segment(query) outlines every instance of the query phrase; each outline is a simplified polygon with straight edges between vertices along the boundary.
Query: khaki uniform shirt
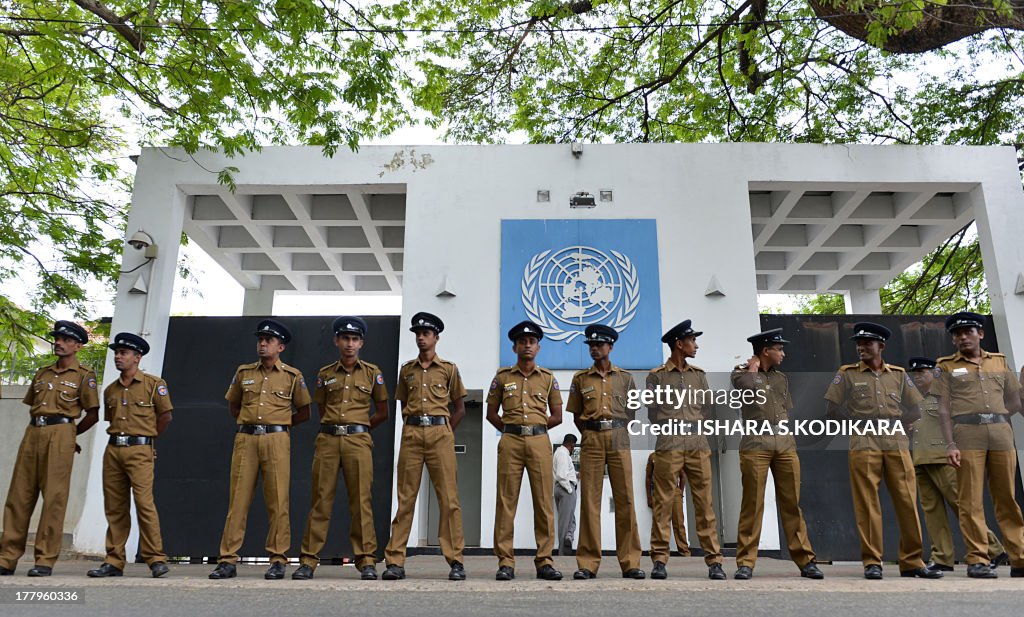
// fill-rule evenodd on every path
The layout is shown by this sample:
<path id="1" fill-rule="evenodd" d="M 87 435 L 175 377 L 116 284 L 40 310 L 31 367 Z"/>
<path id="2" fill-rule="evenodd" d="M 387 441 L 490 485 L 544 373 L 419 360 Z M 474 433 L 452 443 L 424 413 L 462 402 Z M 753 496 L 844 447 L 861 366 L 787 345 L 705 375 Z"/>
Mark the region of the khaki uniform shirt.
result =
<path id="1" fill-rule="evenodd" d="M 1008 366 L 1003 354 L 983 351 L 982 356 L 978 362 L 968 360 L 959 353 L 937 359 L 937 368 L 941 371 L 933 387 L 936 395 L 940 397 L 948 397 L 951 416 L 978 413 L 989 413 L 1008 414 L 1004 400 L 1004 393 L 1009 393 L 1014 396 L 1019 396 L 1019 384 L 1015 375 Z"/>
<path id="2" fill-rule="evenodd" d="M 631 374 L 614 365 L 604 377 L 593 367 L 574 373 L 567 404 L 568 412 L 579 415 L 581 421 L 616 419 L 627 421 L 626 405 L 629 390 L 635 390 L 635 384 Z"/>
<path id="3" fill-rule="evenodd" d="M 231 403 L 241 404 L 241 410 L 237 419 L 238 424 L 292 425 L 292 407 L 299 408 L 310 404 L 311 399 L 302 375 L 300 371 L 278 360 L 269 371 L 264 370 L 260 362 L 240 365 L 224 397 Z"/>
<path id="4" fill-rule="evenodd" d="M 388 395 L 382 374 L 376 365 L 359 360 L 351 372 L 346 371 L 339 360 L 320 369 L 317 379 L 313 400 L 323 409 L 322 424 L 355 424 L 370 425 L 372 403 L 388 401 Z"/>
<path id="5" fill-rule="evenodd" d="M 500 404 L 502 411 L 501 417 L 504 424 L 515 425 L 547 425 L 548 409 L 556 405 L 563 405 L 558 383 L 552 372 L 545 368 L 536 366 L 529 376 L 523 374 L 518 365 L 499 369 L 491 383 L 487 398 L 487 404 Z"/>
<path id="6" fill-rule="evenodd" d="M 110 423 L 106 433 L 133 436 L 157 437 L 157 417 L 173 410 L 166 382 L 160 377 L 137 371 L 131 382 L 126 388 L 119 379 L 108 385 L 104 392 L 104 419 Z"/>
<path id="7" fill-rule="evenodd" d="M 448 404 L 465 397 L 467 393 L 456 365 L 435 355 L 427 368 L 423 368 L 418 358 L 408 361 L 400 368 L 395 398 L 402 402 L 402 412 L 404 417 L 415 415 L 425 415 L 450 417 Z"/>
<path id="8" fill-rule="evenodd" d="M 67 369 L 59 369 L 56 363 L 38 370 L 34 377 L 23 400 L 25 404 L 30 406 L 30 415 L 35 416 L 50 416 L 63 415 L 70 418 L 79 418 L 84 410 L 98 409 L 99 403 L 96 376 L 94 372 L 74 359 Z"/>
<path id="9" fill-rule="evenodd" d="M 947 444 L 943 436 L 939 416 L 939 405 L 938 398 L 933 394 L 924 395 L 923 401 L 920 405 L 921 417 L 913 423 L 912 449 L 913 465 L 936 464 L 947 464 L 946 449 Z"/>
<path id="10" fill-rule="evenodd" d="M 773 367 L 769 371 L 760 370 L 754 374 L 747 370 L 747 364 L 742 364 L 735 367 L 731 375 L 731 383 L 734 389 L 753 392 L 753 395 L 748 395 L 741 406 L 741 416 L 744 421 L 755 421 L 772 425 L 772 435 L 764 434 L 754 434 L 744 435 L 741 440 L 741 449 L 773 449 L 795 447 L 795 439 L 793 435 L 779 435 L 777 426 L 782 422 L 787 422 L 790 418 L 790 411 L 794 406 L 786 374 Z M 757 430 L 762 433 L 760 425 Z"/>
<path id="11" fill-rule="evenodd" d="M 653 390 L 661 385 L 662 389 L 667 386 L 680 393 L 689 390 L 683 397 L 682 406 L 677 410 L 674 405 L 657 406 L 653 405 L 648 407 L 649 421 L 660 422 L 667 420 L 680 420 L 686 422 L 699 422 L 703 420 L 705 412 L 713 407 L 713 393 L 709 387 L 704 369 L 689 363 L 681 369 L 668 359 L 664 364 L 652 370 L 648 375 L 646 381 L 646 389 Z"/>
<path id="12" fill-rule="evenodd" d="M 863 362 L 841 366 L 823 398 L 837 405 L 845 405 L 851 419 L 895 419 L 901 417 L 903 411 L 921 403 L 923 399 L 911 380 L 902 367 L 885 364 L 883 370 L 876 374 Z"/>

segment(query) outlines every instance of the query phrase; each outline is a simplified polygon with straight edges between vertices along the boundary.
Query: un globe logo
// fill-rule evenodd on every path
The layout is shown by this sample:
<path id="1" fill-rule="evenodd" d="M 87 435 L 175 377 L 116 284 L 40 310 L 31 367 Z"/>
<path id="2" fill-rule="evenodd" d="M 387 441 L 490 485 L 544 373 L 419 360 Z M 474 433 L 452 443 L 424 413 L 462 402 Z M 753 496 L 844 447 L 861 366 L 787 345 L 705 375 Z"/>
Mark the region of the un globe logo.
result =
<path id="1" fill-rule="evenodd" d="M 522 301 L 528 317 L 540 325 L 549 339 L 568 343 L 582 335 L 586 325 L 601 323 L 623 331 L 635 317 L 640 298 L 640 288 L 637 270 L 627 255 L 613 250 L 606 252 L 587 246 L 570 246 L 556 251 L 548 250 L 534 255 L 525 267 L 522 283 Z"/>

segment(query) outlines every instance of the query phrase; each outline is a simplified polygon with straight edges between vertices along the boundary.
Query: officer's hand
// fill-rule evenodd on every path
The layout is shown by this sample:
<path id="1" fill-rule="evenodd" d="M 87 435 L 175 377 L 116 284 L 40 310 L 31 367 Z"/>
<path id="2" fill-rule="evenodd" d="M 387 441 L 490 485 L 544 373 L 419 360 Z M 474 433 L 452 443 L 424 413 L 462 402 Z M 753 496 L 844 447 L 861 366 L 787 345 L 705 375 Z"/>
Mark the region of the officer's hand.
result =
<path id="1" fill-rule="evenodd" d="M 760 364 L 760 360 L 756 355 L 747 360 L 747 368 L 748 372 L 755 373 L 759 371 Z"/>
<path id="2" fill-rule="evenodd" d="M 956 468 L 959 468 L 961 463 L 961 453 L 957 447 L 953 446 L 953 447 L 947 449 L 946 455 L 948 464 Z"/>
<path id="3" fill-rule="evenodd" d="M 77 454 L 81 452 L 81 447 L 80 445 L 76 443 L 75 446 L 75 453 Z"/>

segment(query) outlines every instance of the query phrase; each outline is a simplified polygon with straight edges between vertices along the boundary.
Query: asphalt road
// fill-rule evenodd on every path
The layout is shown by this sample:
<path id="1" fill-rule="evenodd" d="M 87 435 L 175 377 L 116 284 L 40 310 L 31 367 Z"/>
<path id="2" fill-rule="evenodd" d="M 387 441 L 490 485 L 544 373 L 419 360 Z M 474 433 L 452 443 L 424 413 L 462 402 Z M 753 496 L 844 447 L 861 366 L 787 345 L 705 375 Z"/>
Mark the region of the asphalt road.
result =
<path id="1" fill-rule="evenodd" d="M 752 581 L 708 581 L 702 559 L 672 559 L 668 581 L 636 581 L 619 579 L 615 561 L 606 558 L 596 581 L 569 581 L 574 565 L 572 558 L 559 558 L 555 565 L 567 575 L 565 580 L 553 583 L 534 580 L 530 559 L 520 560 L 517 580 L 504 584 L 493 581 L 494 559 L 478 557 L 467 558 L 468 581 L 453 583 L 446 580 L 447 569 L 441 557 L 412 557 L 407 564 L 408 580 L 395 582 L 357 580 L 353 567 L 321 567 L 314 581 L 266 581 L 261 578 L 266 565 L 241 566 L 238 578 L 227 581 L 208 581 L 209 565 L 174 565 L 168 578 L 153 580 L 144 566 L 132 564 L 121 579 L 87 579 L 83 573 L 98 562 L 61 561 L 50 579 L 29 579 L 22 574 L 31 565 L 23 561 L 16 576 L 0 578 L 0 615 L 115 615 L 263 614 L 316 616 L 329 615 L 445 616 L 582 614 L 588 617 L 679 615 L 695 612 L 752 617 L 783 614 L 869 617 L 919 615 L 1016 614 L 1024 603 L 1024 579 L 1011 579 L 1007 568 L 1000 568 L 1000 579 L 980 581 L 967 579 L 963 567 L 939 582 L 899 577 L 896 566 L 887 566 L 885 581 L 864 581 L 859 564 L 823 566 L 825 581 L 802 580 L 791 563 L 761 558 Z M 65 605 L 9 603 L 14 590 L 77 589 L 85 602 Z M 725 570 L 731 575 L 735 564 L 727 561 Z"/>

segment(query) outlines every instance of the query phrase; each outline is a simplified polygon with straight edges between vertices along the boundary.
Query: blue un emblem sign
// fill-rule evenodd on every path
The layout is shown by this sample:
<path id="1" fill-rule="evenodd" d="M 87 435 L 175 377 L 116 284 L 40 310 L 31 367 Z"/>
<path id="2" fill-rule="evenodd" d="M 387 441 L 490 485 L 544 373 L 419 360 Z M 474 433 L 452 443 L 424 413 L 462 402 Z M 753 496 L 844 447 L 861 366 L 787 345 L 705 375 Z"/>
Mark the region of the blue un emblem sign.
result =
<path id="1" fill-rule="evenodd" d="M 603 324 L 615 328 L 621 335 L 613 353 L 613 362 L 625 368 L 650 368 L 662 362 L 659 338 L 661 325 L 656 223 L 652 220 L 507 220 L 502 222 L 502 258 L 501 365 L 513 364 L 516 359 L 504 334 L 515 323 L 528 319 L 540 325 L 545 335 L 538 362 L 550 368 L 577 369 L 590 365 L 589 355 L 583 341 L 583 332 L 589 324 Z"/>

